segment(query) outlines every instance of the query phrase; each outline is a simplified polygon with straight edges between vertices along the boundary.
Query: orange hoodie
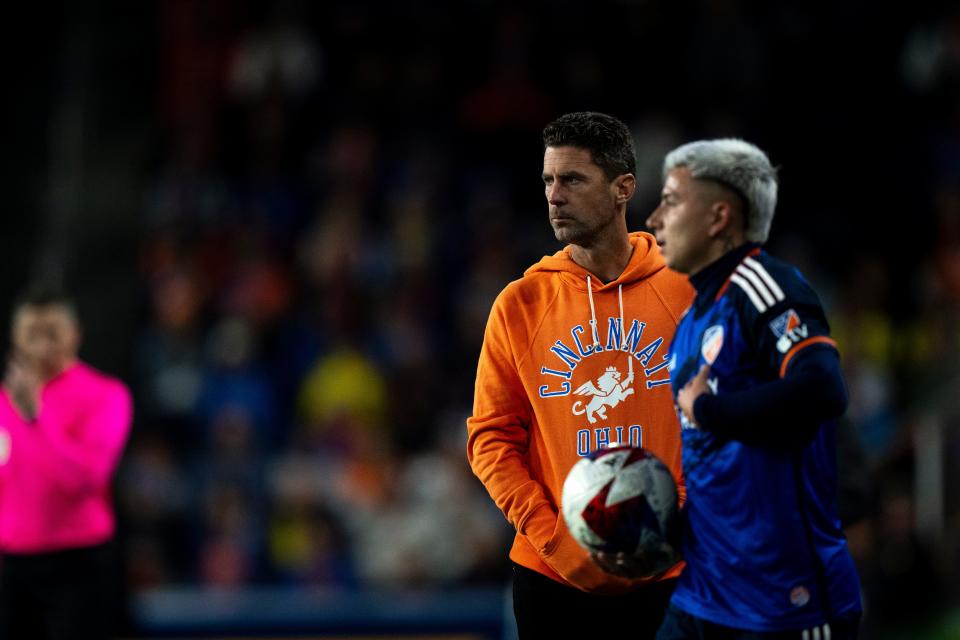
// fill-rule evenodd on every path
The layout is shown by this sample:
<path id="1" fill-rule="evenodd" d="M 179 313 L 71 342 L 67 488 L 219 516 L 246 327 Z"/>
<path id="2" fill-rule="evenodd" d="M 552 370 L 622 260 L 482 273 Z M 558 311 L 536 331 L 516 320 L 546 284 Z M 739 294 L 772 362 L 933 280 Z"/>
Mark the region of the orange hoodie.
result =
<path id="1" fill-rule="evenodd" d="M 570 258 L 569 247 L 541 260 L 503 290 L 492 307 L 478 364 L 473 414 L 467 421 L 468 437 L 467 454 L 471 467 L 517 532 L 509 557 L 515 562 L 558 581 L 590 592 L 621 593 L 643 582 L 620 579 L 601 570 L 569 534 L 562 516 L 558 516 L 562 485 L 572 465 L 593 450 L 614 442 L 636 444 L 653 452 L 670 467 L 678 481 L 682 501 L 686 491 L 680 480 L 681 458 L 680 432 L 669 383 L 666 355 L 679 318 L 692 301 L 693 291 L 686 277 L 668 270 L 652 236 L 638 231 L 629 236 L 634 250 L 625 271 L 614 281 L 604 284 Z M 662 577 L 679 575 L 680 564 Z"/>

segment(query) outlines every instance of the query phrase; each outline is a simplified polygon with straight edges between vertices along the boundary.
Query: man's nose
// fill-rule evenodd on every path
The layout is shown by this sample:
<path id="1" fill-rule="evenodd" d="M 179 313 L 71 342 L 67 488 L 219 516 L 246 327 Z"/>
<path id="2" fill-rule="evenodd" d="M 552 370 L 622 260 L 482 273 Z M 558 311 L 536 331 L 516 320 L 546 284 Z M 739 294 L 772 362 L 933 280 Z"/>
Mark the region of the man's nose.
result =
<path id="1" fill-rule="evenodd" d="M 565 203 L 565 197 L 562 189 L 558 183 L 555 182 L 547 187 L 547 199 L 549 204 L 554 205 L 559 205 Z"/>

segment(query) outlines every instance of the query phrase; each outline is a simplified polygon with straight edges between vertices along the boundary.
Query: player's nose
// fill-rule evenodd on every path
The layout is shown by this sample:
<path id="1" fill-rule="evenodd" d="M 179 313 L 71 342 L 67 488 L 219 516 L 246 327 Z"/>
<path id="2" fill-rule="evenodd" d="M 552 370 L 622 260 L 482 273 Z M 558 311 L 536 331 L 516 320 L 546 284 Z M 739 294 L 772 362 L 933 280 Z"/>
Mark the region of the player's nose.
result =
<path id="1" fill-rule="evenodd" d="M 660 211 L 660 207 L 657 207 L 654 211 L 650 213 L 645 222 L 646 226 L 651 229 L 655 229 L 659 228 L 661 220 Z"/>

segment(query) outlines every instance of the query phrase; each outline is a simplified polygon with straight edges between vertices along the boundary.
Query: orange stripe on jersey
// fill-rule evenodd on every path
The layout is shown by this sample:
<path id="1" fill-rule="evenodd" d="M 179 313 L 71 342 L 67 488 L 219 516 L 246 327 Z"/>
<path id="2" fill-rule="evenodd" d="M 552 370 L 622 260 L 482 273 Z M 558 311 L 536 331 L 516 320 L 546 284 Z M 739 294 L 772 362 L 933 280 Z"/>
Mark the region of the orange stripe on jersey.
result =
<path id="1" fill-rule="evenodd" d="M 787 369 L 790 360 L 802 349 L 808 346 L 820 343 L 827 344 L 836 348 L 837 346 L 834 340 L 825 336 L 814 336 L 801 341 L 788 351 L 782 362 L 779 375 L 783 378 Z"/>
<path id="2" fill-rule="evenodd" d="M 719 290 L 715 298 L 715 301 L 718 301 L 724 294 L 728 287 L 730 283 L 730 279 L 736 271 L 736 269 L 733 270 Z M 743 257 L 746 259 L 748 257 L 754 257 L 758 256 L 761 252 L 761 247 L 756 247 Z"/>

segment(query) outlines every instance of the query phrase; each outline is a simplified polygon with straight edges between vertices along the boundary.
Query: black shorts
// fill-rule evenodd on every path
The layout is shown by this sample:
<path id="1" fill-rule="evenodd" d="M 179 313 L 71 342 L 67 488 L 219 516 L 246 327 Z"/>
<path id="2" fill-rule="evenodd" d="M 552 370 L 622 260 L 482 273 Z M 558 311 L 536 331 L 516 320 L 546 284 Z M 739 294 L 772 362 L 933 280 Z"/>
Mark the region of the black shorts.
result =
<path id="1" fill-rule="evenodd" d="M 591 594 L 559 583 L 539 573 L 518 565 L 513 566 L 513 606 L 520 640 L 543 638 L 549 633 L 561 638 L 574 637 L 596 638 L 615 631 L 628 630 L 630 640 L 653 640 L 664 615 L 671 595 L 676 583 L 675 579 L 660 581 L 625 594 L 617 595 Z"/>
<path id="2" fill-rule="evenodd" d="M 118 595 L 112 544 L 105 544 L 92 547 L 37 554 L 6 554 L 0 557 L 0 640 L 20 640 L 28 638 L 32 640 L 97 640 L 111 638 L 115 629 Z"/>

